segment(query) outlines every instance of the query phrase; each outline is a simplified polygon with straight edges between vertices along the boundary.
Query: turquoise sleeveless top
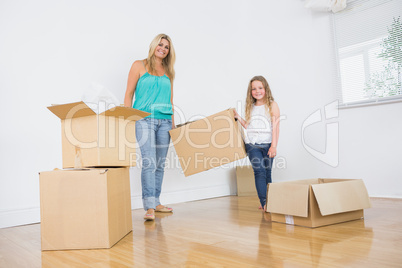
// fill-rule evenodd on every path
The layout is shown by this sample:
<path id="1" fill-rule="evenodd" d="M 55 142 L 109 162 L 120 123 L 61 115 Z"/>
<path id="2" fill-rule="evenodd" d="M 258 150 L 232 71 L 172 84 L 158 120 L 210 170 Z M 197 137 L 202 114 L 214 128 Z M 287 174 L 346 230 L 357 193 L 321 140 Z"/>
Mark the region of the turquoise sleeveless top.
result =
<path id="1" fill-rule="evenodd" d="M 133 108 L 147 112 L 151 113 L 150 117 L 157 119 L 171 119 L 173 112 L 171 102 L 171 83 L 169 77 L 164 74 L 163 76 L 155 76 L 150 74 L 147 72 L 140 77 L 137 83 L 135 93 L 135 100 Z"/>

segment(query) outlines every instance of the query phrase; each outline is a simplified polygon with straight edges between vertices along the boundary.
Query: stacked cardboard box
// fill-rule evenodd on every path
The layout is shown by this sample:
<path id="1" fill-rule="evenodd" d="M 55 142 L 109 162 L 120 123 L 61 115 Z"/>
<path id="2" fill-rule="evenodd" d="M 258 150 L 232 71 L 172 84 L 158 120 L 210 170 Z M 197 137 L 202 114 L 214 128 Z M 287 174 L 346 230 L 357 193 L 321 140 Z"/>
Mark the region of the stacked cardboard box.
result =
<path id="1" fill-rule="evenodd" d="M 114 107 L 100 114 L 96 114 L 83 102 L 55 105 L 47 108 L 61 119 L 63 168 L 69 169 L 40 172 L 41 230 L 41 238 L 42 250 L 87 249 L 110 248 L 132 230 L 129 166 L 135 166 L 135 121 L 147 116 L 149 113 L 125 107 Z"/>
<path id="2" fill-rule="evenodd" d="M 139 120 L 149 115 L 148 113 L 131 108 L 118 106 L 105 111 L 104 113 L 97 114 L 83 102 L 79 102 L 61 105 L 54 105 L 47 108 L 53 113 L 61 119 L 63 168 L 97 167 L 108 166 L 130 166 L 135 165 L 135 121 Z"/>

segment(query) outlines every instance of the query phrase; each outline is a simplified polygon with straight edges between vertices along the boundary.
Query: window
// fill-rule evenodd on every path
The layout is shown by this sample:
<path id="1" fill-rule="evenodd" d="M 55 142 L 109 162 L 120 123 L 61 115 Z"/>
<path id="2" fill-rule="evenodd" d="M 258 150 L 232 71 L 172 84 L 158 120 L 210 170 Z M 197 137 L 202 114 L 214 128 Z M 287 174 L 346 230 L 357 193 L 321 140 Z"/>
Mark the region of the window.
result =
<path id="1" fill-rule="evenodd" d="M 348 7 L 340 12 L 333 14 L 333 26 L 338 72 L 337 85 L 340 103 L 340 107 L 353 106 L 398 101 L 402 101 L 402 0 L 356 0 L 348 3 Z"/>

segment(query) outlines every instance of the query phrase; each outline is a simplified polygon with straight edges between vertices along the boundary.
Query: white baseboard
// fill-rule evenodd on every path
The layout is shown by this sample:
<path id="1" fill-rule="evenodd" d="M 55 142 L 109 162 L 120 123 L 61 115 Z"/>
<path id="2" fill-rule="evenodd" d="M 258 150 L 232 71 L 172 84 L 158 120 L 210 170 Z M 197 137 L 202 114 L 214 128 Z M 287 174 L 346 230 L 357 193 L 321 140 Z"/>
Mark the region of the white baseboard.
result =
<path id="1" fill-rule="evenodd" d="M 162 192 L 161 197 L 161 201 L 165 204 L 172 204 L 192 201 L 225 196 L 231 195 L 230 186 L 228 185 L 215 185 L 215 186 L 182 190 L 178 191 L 166 192 Z M 0 228 L 4 228 L 17 226 L 38 223 L 40 223 L 40 207 L 32 207 L 34 208 L 29 208 L 10 210 L 6 210 L 0 211 Z M 136 209 L 143 208 L 141 195 L 133 195 L 131 198 L 131 203 L 132 209 Z"/>
<path id="2" fill-rule="evenodd" d="M 173 204 L 192 201 L 200 200 L 218 197 L 227 196 L 231 195 L 230 185 L 213 185 L 215 186 L 208 187 L 188 189 L 180 190 L 181 191 L 162 192 L 160 197 L 161 203 L 168 205 L 169 204 Z M 131 198 L 132 209 L 136 209 L 143 208 L 142 199 L 142 195 L 133 195 Z"/>
<path id="3" fill-rule="evenodd" d="M 368 197 L 373 198 L 377 198 L 392 199 L 402 199 L 402 196 L 394 195 L 371 195 Z"/>
<path id="4" fill-rule="evenodd" d="M 28 208 L 9 210 L 1 210 L 0 213 L 0 228 L 4 228 L 17 226 L 30 224 L 39 223 L 40 221 L 40 208 L 38 207 L 31 207 L 33 208 Z"/>

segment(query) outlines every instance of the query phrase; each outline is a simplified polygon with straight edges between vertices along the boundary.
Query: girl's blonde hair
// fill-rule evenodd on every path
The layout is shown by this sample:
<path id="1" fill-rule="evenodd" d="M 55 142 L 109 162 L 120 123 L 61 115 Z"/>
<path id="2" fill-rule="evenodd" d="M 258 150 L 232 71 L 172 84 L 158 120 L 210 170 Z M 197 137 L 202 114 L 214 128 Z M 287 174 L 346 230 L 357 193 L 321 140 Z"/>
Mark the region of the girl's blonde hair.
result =
<path id="1" fill-rule="evenodd" d="M 264 99 L 266 111 L 270 110 L 269 111 L 271 122 L 272 120 L 272 103 L 274 100 L 271 90 L 267 81 L 263 76 L 254 76 L 250 81 L 248 85 L 247 97 L 246 97 L 245 118 L 246 120 L 249 124 L 251 117 L 251 113 L 252 107 L 256 100 L 252 95 L 252 82 L 256 81 L 260 81 L 262 84 L 265 90 L 265 94 Z"/>
<path id="2" fill-rule="evenodd" d="M 175 76 L 174 64 L 175 64 L 176 57 L 174 48 L 171 39 L 168 35 L 164 34 L 158 34 L 152 41 L 150 45 L 149 52 L 147 60 L 148 68 L 151 73 L 155 73 L 155 55 L 154 53 L 157 46 L 158 46 L 162 39 L 166 39 L 169 43 L 169 52 L 167 56 L 163 59 L 162 64 L 166 72 L 168 77 L 173 81 Z"/>

